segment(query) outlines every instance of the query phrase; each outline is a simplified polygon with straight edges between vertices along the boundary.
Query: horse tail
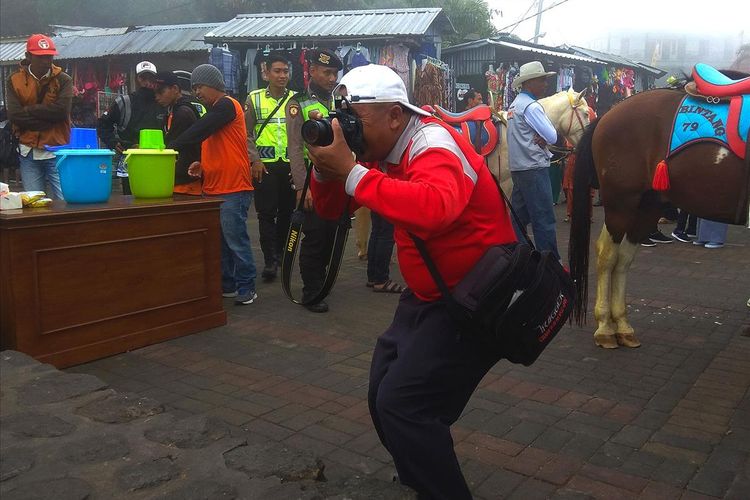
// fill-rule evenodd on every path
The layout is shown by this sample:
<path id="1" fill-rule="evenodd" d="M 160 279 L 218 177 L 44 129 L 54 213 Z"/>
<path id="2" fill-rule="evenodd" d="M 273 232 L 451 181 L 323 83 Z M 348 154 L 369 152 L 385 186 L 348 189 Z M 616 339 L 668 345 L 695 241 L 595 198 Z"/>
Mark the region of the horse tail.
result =
<path id="1" fill-rule="evenodd" d="M 592 207 L 591 188 L 597 186 L 597 182 L 592 147 L 594 133 L 599 120 L 595 120 L 586 129 L 577 147 L 574 176 L 573 199 L 568 255 L 570 272 L 575 284 L 575 301 L 573 315 L 578 326 L 585 322 L 588 294 L 588 273 Z"/>

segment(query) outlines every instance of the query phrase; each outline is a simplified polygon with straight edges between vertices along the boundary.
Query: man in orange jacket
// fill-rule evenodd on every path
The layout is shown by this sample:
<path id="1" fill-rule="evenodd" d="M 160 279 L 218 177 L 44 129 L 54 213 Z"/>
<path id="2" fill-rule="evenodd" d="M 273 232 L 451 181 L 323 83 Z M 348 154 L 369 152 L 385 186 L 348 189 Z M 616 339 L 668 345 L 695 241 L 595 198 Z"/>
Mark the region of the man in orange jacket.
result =
<path id="1" fill-rule="evenodd" d="M 52 62 L 57 52 L 52 40 L 45 35 L 35 34 L 28 39 L 25 57 L 17 71 L 10 76 L 8 83 L 7 102 L 8 116 L 19 139 L 19 153 L 20 167 L 24 189 L 45 191 L 45 180 L 51 186 L 47 193 L 52 199 L 62 199 L 62 192 L 54 154 L 44 148 L 47 146 L 57 146 L 69 143 L 71 126 L 70 113 L 72 101 L 72 79 Z"/>

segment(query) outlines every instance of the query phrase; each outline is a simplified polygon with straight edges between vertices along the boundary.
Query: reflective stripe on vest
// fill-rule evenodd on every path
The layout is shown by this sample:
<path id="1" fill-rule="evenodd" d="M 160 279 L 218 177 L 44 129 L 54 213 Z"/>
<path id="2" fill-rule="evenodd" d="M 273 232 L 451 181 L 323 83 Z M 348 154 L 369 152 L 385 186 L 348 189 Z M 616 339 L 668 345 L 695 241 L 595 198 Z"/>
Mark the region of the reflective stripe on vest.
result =
<path id="1" fill-rule="evenodd" d="M 309 113 L 312 111 L 319 111 L 324 117 L 328 116 L 331 110 L 322 103 L 316 99 L 307 98 L 303 100 L 298 101 L 302 112 L 302 117 L 304 121 L 309 120 Z M 305 159 L 308 159 L 308 154 L 307 147 L 303 145 L 303 155 Z M 331 104 L 333 107 L 333 100 Z"/>
<path id="2" fill-rule="evenodd" d="M 258 132 L 266 119 L 277 106 L 279 101 L 267 95 L 267 89 L 259 89 L 250 93 L 247 100 L 252 102 L 255 115 L 255 124 L 256 146 L 262 161 L 267 162 L 283 161 L 288 162 L 286 125 L 285 110 L 288 102 L 295 93 L 290 90 L 279 108 L 258 137 Z"/>

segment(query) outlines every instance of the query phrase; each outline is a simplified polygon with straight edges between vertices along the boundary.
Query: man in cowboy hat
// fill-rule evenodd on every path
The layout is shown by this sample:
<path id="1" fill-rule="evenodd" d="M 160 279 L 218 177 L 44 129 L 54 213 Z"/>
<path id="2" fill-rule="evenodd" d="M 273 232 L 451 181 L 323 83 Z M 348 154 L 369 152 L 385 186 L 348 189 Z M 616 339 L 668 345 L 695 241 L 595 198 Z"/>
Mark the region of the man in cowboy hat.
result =
<path id="1" fill-rule="evenodd" d="M 47 146 L 59 146 L 69 143 L 71 124 L 70 115 L 72 100 L 72 79 L 59 67 L 53 64 L 53 58 L 57 53 L 53 40 L 42 34 L 35 34 L 28 38 L 24 60 L 20 64 L 18 70 L 11 75 L 8 83 L 7 102 L 8 116 L 13 126 L 14 133 L 19 138 L 19 163 L 24 189 L 28 191 L 45 191 L 45 182 L 51 187 L 47 194 L 54 199 L 62 199 L 61 185 L 54 154 L 44 148 Z"/>
<path id="2" fill-rule="evenodd" d="M 551 154 L 546 145 L 557 142 L 557 132 L 537 99 L 544 96 L 547 85 L 546 78 L 556 72 L 546 72 L 541 62 L 533 61 L 521 66 L 519 76 L 512 82 L 515 89 L 521 88 L 520 92 L 508 109 L 508 130 L 507 135 L 510 170 L 513 182 L 511 202 L 524 228 L 531 222 L 535 244 L 538 250 L 552 252 L 556 258 L 560 259 L 556 241 L 555 220 L 549 171 Z M 516 228 L 519 238 L 521 228 Z"/>

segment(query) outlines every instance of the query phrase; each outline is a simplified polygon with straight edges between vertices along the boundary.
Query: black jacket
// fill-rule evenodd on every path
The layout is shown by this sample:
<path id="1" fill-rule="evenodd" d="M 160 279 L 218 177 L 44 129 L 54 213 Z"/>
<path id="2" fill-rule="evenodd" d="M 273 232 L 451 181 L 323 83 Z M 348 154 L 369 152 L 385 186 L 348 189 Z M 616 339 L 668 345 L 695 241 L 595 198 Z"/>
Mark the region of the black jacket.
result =
<path id="1" fill-rule="evenodd" d="M 114 149 L 119 142 L 124 149 L 131 147 L 139 142 L 140 129 L 162 129 L 166 112 L 155 100 L 153 89 L 140 88 L 127 96 L 130 102 L 129 111 L 130 116 L 127 118 L 128 110 L 123 114 L 120 109 L 127 109 L 125 96 L 118 96 L 107 112 L 97 121 L 97 132 L 100 139 L 110 149 Z"/>
<path id="2" fill-rule="evenodd" d="M 197 110 L 193 104 L 190 98 L 182 96 L 169 110 L 164 122 L 165 142 L 167 148 L 171 148 L 173 143 L 182 133 L 188 129 L 200 118 Z M 175 168 L 175 184 L 186 184 L 195 181 L 195 178 L 189 176 L 187 172 L 190 165 L 196 161 L 200 161 L 201 144 L 197 143 L 188 145 L 182 148 L 179 152 Z"/>

